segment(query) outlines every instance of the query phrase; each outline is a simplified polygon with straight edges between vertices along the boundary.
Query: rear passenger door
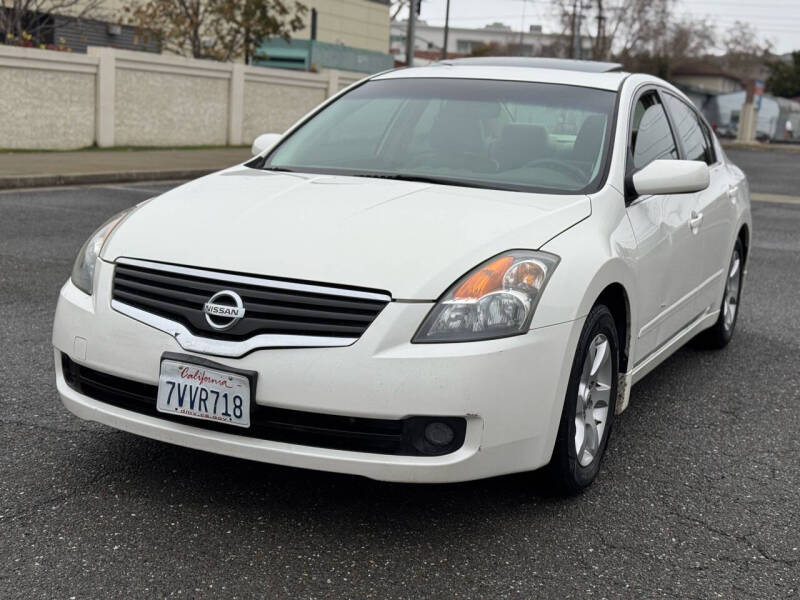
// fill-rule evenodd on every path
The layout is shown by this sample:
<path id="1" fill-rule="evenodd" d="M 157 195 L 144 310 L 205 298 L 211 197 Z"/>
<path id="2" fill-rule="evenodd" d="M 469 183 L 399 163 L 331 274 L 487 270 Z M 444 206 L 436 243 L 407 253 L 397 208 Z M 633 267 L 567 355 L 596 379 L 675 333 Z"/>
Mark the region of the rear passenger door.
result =
<path id="1" fill-rule="evenodd" d="M 700 238 L 692 232 L 689 223 L 698 201 L 695 194 L 676 194 L 632 197 L 629 184 L 627 212 L 637 241 L 637 296 L 640 302 L 641 321 L 634 325 L 634 333 L 637 337 L 635 361 L 639 362 L 667 341 L 697 316 L 695 290 L 701 280 L 702 270 L 697 258 L 701 251 Z M 633 174 L 656 159 L 679 159 L 679 149 L 664 106 L 657 89 L 649 89 L 642 92 L 635 103 L 631 117 L 628 155 L 626 169 L 626 184 L 630 182 Z"/>
<path id="2" fill-rule="evenodd" d="M 699 313 L 708 308 L 715 311 L 720 305 L 730 253 L 730 245 L 733 239 L 736 216 L 735 209 L 736 193 L 729 186 L 729 174 L 716 155 L 709 128 L 693 107 L 668 91 L 663 96 L 675 129 L 684 159 L 704 161 L 709 165 L 710 183 L 708 188 L 695 194 L 696 208 L 697 234 L 701 239 L 701 248 L 697 260 L 702 266 L 703 274 L 696 300 Z"/>

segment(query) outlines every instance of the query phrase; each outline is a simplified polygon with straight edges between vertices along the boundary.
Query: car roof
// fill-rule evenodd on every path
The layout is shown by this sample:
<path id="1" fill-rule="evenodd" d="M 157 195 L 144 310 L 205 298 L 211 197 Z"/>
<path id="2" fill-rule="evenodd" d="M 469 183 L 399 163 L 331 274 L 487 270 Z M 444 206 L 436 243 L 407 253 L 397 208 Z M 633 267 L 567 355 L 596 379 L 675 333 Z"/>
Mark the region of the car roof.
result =
<path id="1" fill-rule="evenodd" d="M 477 58 L 454 59 L 438 62 L 427 66 L 397 69 L 377 75 L 372 78 L 377 80 L 415 78 L 455 78 L 519 81 L 570 85 L 617 91 L 623 81 L 629 74 L 620 70 L 620 65 L 613 63 L 559 59 L 525 58 L 521 57 L 483 57 Z"/>

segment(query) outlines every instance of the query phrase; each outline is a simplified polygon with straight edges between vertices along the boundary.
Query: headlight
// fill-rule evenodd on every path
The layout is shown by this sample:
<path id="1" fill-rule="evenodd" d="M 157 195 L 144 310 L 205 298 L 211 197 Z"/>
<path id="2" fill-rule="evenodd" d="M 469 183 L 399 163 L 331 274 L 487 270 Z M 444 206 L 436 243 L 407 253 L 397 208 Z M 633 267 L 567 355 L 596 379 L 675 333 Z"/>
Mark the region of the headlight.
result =
<path id="1" fill-rule="evenodd" d="M 127 209 L 111 218 L 92 234 L 82 247 L 77 257 L 72 270 L 71 279 L 75 286 L 90 295 L 92 295 L 95 264 L 105 242 L 112 231 L 132 209 Z"/>
<path id="2" fill-rule="evenodd" d="M 504 337 L 520 334 L 528 330 L 535 307 L 548 280 L 560 260 L 557 256 L 543 252 L 518 250 L 504 253 L 487 261 L 470 272 L 454 284 L 429 313 L 411 342 L 418 343 L 473 341 Z"/>

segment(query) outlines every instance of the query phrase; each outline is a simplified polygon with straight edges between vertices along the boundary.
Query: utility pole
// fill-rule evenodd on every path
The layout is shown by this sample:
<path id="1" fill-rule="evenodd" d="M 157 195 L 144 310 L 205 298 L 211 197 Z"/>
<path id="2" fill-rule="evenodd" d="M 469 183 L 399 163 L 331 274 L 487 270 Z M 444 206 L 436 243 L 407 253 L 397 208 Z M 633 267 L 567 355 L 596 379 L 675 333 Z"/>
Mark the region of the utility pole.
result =
<path id="1" fill-rule="evenodd" d="M 444 41 L 442 51 L 442 59 L 445 60 L 447 59 L 448 48 L 449 26 L 450 0 L 447 0 L 446 7 L 446 16 L 444 30 Z"/>
<path id="2" fill-rule="evenodd" d="M 523 56 L 524 27 L 527 2 L 526 0 L 523 0 L 522 17 L 520 27 L 519 45 L 518 52 L 519 56 Z"/>
<path id="3" fill-rule="evenodd" d="M 604 15 L 603 0 L 597 0 L 597 6 L 598 14 L 596 18 L 597 22 L 597 34 L 595 42 L 595 53 L 594 60 L 606 60 L 605 22 L 606 18 Z"/>
<path id="4" fill-rule="evenodd" d="M 572 39 L 573 43 L 572 56 L 573 59 L 580 59 L 581 57 L 580 32 L 581 24 L 581 17 L 580 12 L 581 4 L 580 0 L 573 0 L 572 29 Z"/>
<path id="5" fill-rule="evenodd" d="M 406 49 L 406 63 L 407 67 L 413 67 L 414 59 L 415 37 L 415 31 L 417 11 L 417 5 L 420 0 L 409 0 L 409 13 L 407 30 Z"/>

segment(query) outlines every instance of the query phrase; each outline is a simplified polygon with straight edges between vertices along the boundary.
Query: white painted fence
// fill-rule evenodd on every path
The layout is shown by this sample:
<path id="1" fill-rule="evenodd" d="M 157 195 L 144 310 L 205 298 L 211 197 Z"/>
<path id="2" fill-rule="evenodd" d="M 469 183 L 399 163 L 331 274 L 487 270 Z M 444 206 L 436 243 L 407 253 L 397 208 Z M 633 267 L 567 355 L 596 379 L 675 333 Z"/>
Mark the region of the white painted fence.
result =
<path id="1" fill-rule="evenodd" d="M 267 68 L 97 47 L 90 47 L 86 55 L 0 45 L 0 149 L 70 149 L 91 146 L 176 146 L 249 144 L 259 133 L 283 131 L 297 119 L 328 97 L 361 78 L 364 74 L 336 71 L 313 73 Z"/>

